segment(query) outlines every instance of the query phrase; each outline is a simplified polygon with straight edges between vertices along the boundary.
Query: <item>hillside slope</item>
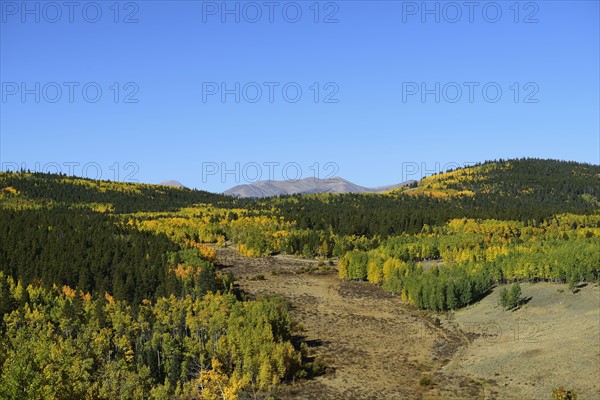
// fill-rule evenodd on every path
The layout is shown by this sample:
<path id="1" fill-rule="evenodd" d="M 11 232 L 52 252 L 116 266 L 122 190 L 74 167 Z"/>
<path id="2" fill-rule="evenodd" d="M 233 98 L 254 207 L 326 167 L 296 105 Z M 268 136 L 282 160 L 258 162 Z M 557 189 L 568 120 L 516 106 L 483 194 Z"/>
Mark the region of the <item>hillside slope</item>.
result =
<path id="1" fill-rule="evenodd" d="M 482 195 L 513 196 L 540 195 L 564 198 L 588 194 L 597 197 L 600 193 L 600 166 L 589 164 L 564 161 L 526 158 L 522 159 L 491 161 L 426 177 L 421 180 L 416 188 L 406 191 L 407 193 L 449 196 L 478 194 Z"/>
<path id="2" fill-rule="evenodd" d="M 591 214 L 600 211 L 600 166 L 588 164 L 553 160 L 522 159 L 505 161 L 495 161 L 436 175 L 422 179 L 416 188 L 403 188 L 377 195 L 360 193 L 340 194 L 324 194 L 260 200 L 265 208 L 276 207 L 280 214 L 288 220 L 296 221 L 298 227 L 314 230 L 329 230 L 341 234 L 385 237 L 398 234 L 420 232 L 424 225 L 441 225 L 455 218 L 472 218 L 512 220 L 535 224 L 554 215 L 564 213 Z"/>
<path id="3" fill-rule="evenodd" d="M 78 204 L 102 204 L 116 212 L 157 211 L 170 211 L 200 203 L 219 204 L 226 207 L 241 202 L 228 196 L 197 190 L 193 190 L 183 187 L 177 187 L 161 185 L 95 180 L 71 176 L 44 173 L 12 172 L 0 172 L 0 191 L 4 188 L 11 188 L 22 202 L 28 200 L 39 204 L 58 203 L 67 205 Z"/>

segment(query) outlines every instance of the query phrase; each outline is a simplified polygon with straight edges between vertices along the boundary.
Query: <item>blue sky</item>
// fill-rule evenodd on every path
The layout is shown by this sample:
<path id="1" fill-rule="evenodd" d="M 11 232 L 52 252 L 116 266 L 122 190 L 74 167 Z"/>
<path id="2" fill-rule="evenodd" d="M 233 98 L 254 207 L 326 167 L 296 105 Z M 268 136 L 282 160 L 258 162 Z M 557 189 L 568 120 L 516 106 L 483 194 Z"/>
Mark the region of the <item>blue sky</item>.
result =
<path id="1" fill-rule="evenodd" d="M 86 176 L 154 183 L 174 178 L 191 187 L 217 191 L 258 179 L 308 177 L 335 174 L 368 187 L 414 179 L 443 167 L 493 159 L 529 156 L 600 163 L 599 86 L 599 1 L 485 2 L 476 2 L 471 9 L 462 2 L 412 2 L 401 1 L 275 2 L 125 1 L 74 2 L 71 9 L 62 2 L 27 2 L 1 1 L 0 37 L 1 116 L 0 160 L 3 171 L 22 164 L 31 169 L 60 170 Z"/>

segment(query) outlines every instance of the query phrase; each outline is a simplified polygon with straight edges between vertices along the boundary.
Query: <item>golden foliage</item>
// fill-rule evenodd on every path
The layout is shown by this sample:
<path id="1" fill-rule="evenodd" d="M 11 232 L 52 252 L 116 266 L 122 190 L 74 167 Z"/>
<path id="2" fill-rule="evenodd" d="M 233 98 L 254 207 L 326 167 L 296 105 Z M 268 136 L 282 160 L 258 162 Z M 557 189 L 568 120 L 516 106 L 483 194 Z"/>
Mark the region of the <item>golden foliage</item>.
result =
<path id="1" fill-rule="evenodd" d="M 196 248 L 201 254 L 204 260 L 205 260 L 212 263 L 216 262 L 216 258 L 217 252 L 216 250 L 206 245 L 198 243 L 192 240 L 188 241 L 188 247 Z"/>
<path id="2" fill-rule="evenodd" d="M 112 296 L 107 292 L 106 291 L 104 296 L 106 300 L 110 305 L 114 305 L 115 303 L 113 296 Z"/>
<path id="3" fill-rule="evenodd" d="M 174 268 L 172 270 L 176 276 L 180 279 L 185 280 L 189 279 L 190 277 L 197 278 L 200 274 L 202 270 L 200 266 L 192 266 L 190 265 L 186 266 L 179 264 Z"/>
<path id="4" fill-rule="evenodd" d="M 0 191 L 0 198 L 4 196 L 5 195 L 10 195 L 15 196 L 20 194 L 16 189 L 10 186 L 6 187 L 1 190 Z"/>
<path id="5" fill-rule="evenodd" d="M 76 290 L 71 288 L 67 285 L 64 285 L 62 288 L 62 293 L 68 298 L 75 298 L 76 294 Z"/>
<path id="6" fill-rule="evenodd" d="M 238 399 L 238 394 L 241 389 L 248 385 L 251 380 L 247 377 L 243 377 L 239 380 L 235 375 L 228 377 L 218 359 L 214 358 L 212 360 L 212 369 L 201 371 L 196 383 L 198 388 L 200 388 L 199 399 L 206 400 L 234 400 Z"/>
<path id="7" fill-rule="evenodd" d="M 80 291 L 80 296 L 84 302 L 89 303 L 92 299 L 92 297 L 90 293 L 85 293 L 82 291 Z"/>
<path id="8" fill-rule="evenodd" d="M 367 270 L 367 277 L 368 281 L 369 281 L 376 284 L 380 284 L 382 280 L 382 271 L 377 260 L 375 259 L 370 259 L 368 263 Z"/>

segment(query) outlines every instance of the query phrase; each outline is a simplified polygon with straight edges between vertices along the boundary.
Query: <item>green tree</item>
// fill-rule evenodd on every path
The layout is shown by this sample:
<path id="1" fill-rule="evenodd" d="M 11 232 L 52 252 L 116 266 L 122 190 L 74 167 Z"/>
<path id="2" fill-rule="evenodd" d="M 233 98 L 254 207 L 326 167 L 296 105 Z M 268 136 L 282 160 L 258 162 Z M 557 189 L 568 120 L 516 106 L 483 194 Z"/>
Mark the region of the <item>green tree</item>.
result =
<path id="1" fill-rule="evenodd" d="M 511 309 L 519 306 L 521 302 L 521 296 L 522 292 L 519 283 L 514 283 L 516 284 L 513 284 L 510 290 L 509 297 L 509 305 Z"/>
<path id="2" fill-rule="evenodd" d="M 500 304 L 503 308 L 508 310 L 513 309 L 519 306 L 521 302 L 521 296 L 522 292 L 519 283 L 514 283 L 509 289 L 506 287 L 503 288 L 500 293 Z"/>
<path id="3" fill-rule="evenodd" d="M 506 309 L 509 308 L 509 292 L 507 287 L 503 287 L 501 291 L 500 292 L 500 297 L 499 302 L 502 307 Z"/>

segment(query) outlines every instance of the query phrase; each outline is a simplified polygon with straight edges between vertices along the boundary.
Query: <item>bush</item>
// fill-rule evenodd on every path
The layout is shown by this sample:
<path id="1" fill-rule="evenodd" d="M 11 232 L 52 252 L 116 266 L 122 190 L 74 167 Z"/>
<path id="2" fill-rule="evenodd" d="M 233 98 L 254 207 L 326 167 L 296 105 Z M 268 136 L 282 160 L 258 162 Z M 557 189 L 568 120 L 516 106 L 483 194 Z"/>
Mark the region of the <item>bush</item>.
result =
<path id="1" fill-rule="evenodd" d="M 552 400 L 576 400 L 577 396 L 575 392 L 573 391 L 566 390 L 562 387 L 561 387 L 554 389 L 552 393 Z"/>
<path id="2" fill-rule="evenodd" d="M 422 387 L 427 388 L 431 387 L 433 384 L 431 378 L 427 377 L 421 377 L 419 381 L 419 385 Z"/>

